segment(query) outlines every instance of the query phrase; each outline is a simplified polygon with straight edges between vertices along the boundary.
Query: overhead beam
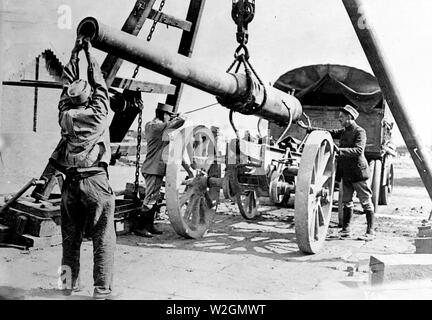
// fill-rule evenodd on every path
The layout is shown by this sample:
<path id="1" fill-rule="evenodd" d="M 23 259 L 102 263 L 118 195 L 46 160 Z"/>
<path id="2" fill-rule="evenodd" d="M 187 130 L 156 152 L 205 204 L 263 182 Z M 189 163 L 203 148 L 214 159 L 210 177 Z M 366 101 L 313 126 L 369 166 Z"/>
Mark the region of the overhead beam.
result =
<path id="1" fill-rule="evenodd" d="M 187 57 L 191 57 L 194 47 L 203 11 L 205 4 L 205 0 L 191 0 L 188 10 L 186 20 L 192 24 L 190 31 L 184 31 L 181 38 L 178 53 L 182 55 Z M 179 105 L 181 95 L 182 95 L 184 84 L 180 81 L 173 79 L 171 81 L 172 85 L 176 86 L 176 91 L 173 95 L 168 95 L 166 99 L 166 103 L 174 106 L 177 113 Z"/>
<path id="2" fill-rule="evenodd" d="M 138 0 L 135 5 L 132 11 L 122 27 L 121 31 L 137 36 L 142 28 L 146 20 L 149 16 L 151 12 L 153 6 L 156 0 Z M 110 87 L 115 77 L 123 62 L 123 60 L 109 53 L 102 64 L 101 69 L 103 73 L 108 87 Z"/>
<path id="3" fill-rule="evenodd" d="M 175 94 L 176 87 L 172 85 L 168 84 L 160 84 L 141 81 L 130 79 L 118 78 L 117 76 L 112 83 L 111 87 L 119 88 L 122 89 L 126 89 L 134 91 L 138 91 L 146 93 L 169 94 Z"/>
<path id="4" fill-rule="evenodd" d="M 116 77 L 113 81 L 111 87 L 115 88 L 132 90 L 133 91 L 139 91 L 144 93 L 167 94 L 171 94 L 175 93 L 175 86 L 168 84 L 162 84 L 140 81 L 135 80 Z M 5 81 L 2 83 L 3 85 L 23 87 L 48 88 L 53 89 L 62 89 L 63 85 L 59 82 L 49 81 L 25 80 L 19 81 Z"/>
<path id="5" fill-rule="evenodd" d="M 152 9 L 148 18 L 158 22 L 161 23 L 181 29 L 188 32 L 190 31 L 192 27 L 192 23 L 188 21 L 176 18 L 176 17 L 160 12 L 156 10 Z"/>

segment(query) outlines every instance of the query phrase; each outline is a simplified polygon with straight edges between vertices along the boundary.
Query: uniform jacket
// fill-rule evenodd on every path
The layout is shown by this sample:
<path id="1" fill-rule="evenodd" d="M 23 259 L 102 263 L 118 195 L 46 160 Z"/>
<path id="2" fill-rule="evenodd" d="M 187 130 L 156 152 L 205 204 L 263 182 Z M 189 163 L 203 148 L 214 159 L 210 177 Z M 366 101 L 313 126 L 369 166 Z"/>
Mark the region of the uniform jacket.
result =
<path id="1" fill-rule="evenodd" d="M 346 128 L 337 130 L 328 130 L 334 139 L 340 139 L 339 147 L 338 169 L 344 181 L 349 182 L 357 182 L 367 180 L 370 176 L 370 170 L 364 154 L 367 138 L 365 130 L 354 122 L 352 125 Z"/>
<path id="2" fill-rule="evenodd" d="M 141 170 L 143 174 L 164 176 L 166 172 L 166 159 L 167 155 L 163 156 L 165 150 L 166 154 L 168 143 L 169 143 L 167 134 L 169 129 L 176 129 L 180 127 L 184 124 L 185 120 L 179 117 L 176 117 L 168 122 L 164 122 L 156 118 L 145 125 L 145 136 L 147 143 L 147 149 L 146 158 L 142 166 Z"/>
<path id="3" fill-rule="evenodd" d="M 97 166 L 102 163 L 109 164 L 111 155 L 109 134 L 108 115 L 109 101 L 108 90 L 99 66 L 95 59 L 91 57 L 88 72 L 88 82 L 92 86 L 93 92 L 86 106 L 77 108 L 72 104 L 67 94 L 68 87 L 71 83 L 79 78 L 79 60 L 77 54 L 72 54 L 70 61 L 65 67 L 62 75 L 63 89 L 58 107 L 59 111 L 59 122 L 61 129 L 61 141 L 51 156 L 51 160 L 60 165 L 67 168 L 73 167 L 84 168 Z"/>

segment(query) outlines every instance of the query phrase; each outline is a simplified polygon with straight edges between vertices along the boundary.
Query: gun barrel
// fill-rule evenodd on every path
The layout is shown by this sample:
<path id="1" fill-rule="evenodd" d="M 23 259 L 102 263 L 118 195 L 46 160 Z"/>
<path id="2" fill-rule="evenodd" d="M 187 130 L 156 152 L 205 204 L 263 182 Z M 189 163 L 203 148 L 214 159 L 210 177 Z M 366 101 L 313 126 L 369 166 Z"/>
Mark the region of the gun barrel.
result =
<path id="1" fill-rule="evenodd" d="M 208 63 L 203 63 L 167 50 L 154 44 L 145 43 L 133 36 L 115 29 L 102 23 L 91 16 L 81 21 L 77 30 L 79 36 L 89 37 L 93 46 L 98 49 L 168 77 L 173 78 L 186 84 L 216 96 L 223 106 L 238 112 L 259 117 L 281 125 L 286 125 L 299 119 L 302 114 L 302 108 L 300 102 L 293 96 L 271 87 L 266 87 L 255 81 L 249 82 L 245 74 L 235 74 L 218 71 L 210 67 Z M 249 101 L 245 106 L 244 101 Z"/>

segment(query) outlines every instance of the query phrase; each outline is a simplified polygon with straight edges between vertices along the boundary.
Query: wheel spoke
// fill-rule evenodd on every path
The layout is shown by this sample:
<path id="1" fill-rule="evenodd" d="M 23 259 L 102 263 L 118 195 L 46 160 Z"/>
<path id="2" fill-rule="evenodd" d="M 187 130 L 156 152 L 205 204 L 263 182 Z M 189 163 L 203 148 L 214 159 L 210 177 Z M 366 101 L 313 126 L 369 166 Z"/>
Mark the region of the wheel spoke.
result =
<path id="1" fill-rule="evenodd" d="M 190 209 L 190 214 L 191 218 L 190 218 L 192 226 L 198 225 L 196 224 L 198 223 L 200 216 L 200 211 L 199 213 L 201 198 L 202 197 L 196 196 L 195 195 L 188 206 Z"/>
<path id="2" fill-rule="evenodd" d="M 315 210 L 314 219 L 314 239 L 315 241 L 319 240 L 319 219 L 318 206 Z"/>
<path id="3" fill-rule="evenodd" d="M 332 202 L 333 194 L 333 184 L 335 173 L 335 167 L 334 154 L 332 150 L 332 141 L 330 136 L 327 132 L 315 131 L 310 134 L 302 154 L 296 183 L 295 204 L 295 225 L 297 240 L 300 250 L 309 253 L 317 253 L 322 247 L 329 222 L 329 214 L 332 206 L 327 204 Z"/>
<path id="4" fill-rule="evenodd" d="M 180 207 L 187 203 L 193 194 L 193 188 L 189 188 L 191 187 L 185 189 L 186 193 L 180 196 L 179 201 L 179 205 Z"/>
<path id="5" fill-rule="evenodd" d="M 319 225 L 320 227 L 324 225 L 325 225 L 325 221 L 323 209 L 321 203 L 321 201 L 318 201 L 318 205 L 317 210 Z"/>
<path id="6" fill-rule="evenodd" d="M 206 215 L 208 210 L 209 210 L 209 205 L 208 207 L 207 200 L 204 198 L 206 197 L 202 197 L 200 203 L 199 209 L 200 223 L 205 223 L 206 219 Z"/>

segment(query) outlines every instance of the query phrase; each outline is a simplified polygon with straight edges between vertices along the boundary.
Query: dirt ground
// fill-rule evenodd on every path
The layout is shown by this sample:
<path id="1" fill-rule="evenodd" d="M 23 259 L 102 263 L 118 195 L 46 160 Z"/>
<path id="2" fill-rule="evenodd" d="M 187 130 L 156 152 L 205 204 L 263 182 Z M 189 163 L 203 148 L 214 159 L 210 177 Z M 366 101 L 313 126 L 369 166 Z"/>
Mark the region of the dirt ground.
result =
<path id="1" fill-rule="evenodd" d="M 377 216 L 377 238 L 370 242 L 358 240 L 327 240 L 323 251 L 314 255 L 305 255 L 298 250 L 295 237 L 293 209 L 282 209 L 262 204 L 260 217 L 253 222 L 242 219 L 236 206 L 226 200 L 220 204 L 212 227 L 202 240 L 186 240 L 175 233 L 168 220 L 163 215 L 157 222 L 165 234 L 149 239 L 129 235 L 118 237 L 115 261 L 115 287 L 120 299 L 179 300 L 200 299 L 242 299 L 246 300 L 269 299 L 430 299 L 432 295 L 432 280 L 406 281 L 379 287 L 371 286 L 369 282 L 370 275 L 368 266 L 370 255 L 415 253 L 414 239 L 423 220 L 427 220 L 432 208 L 431 201 L 410 158 L 397 160 L 395 170 L 395 187 L 390 206 L 380 206 Z M 57 289 L 57 274 L 61 253 L 61 246 L 26 252 L 10 249 L 0 249 L 0 297 L 20 299 L 90 299 L 92 291 L 92 246 L 90 242 L 84 242 L 81 253 L 83 291 L 70 297 L 63 297 Z M 116 190 L 124 187 L 126 177 L 133 177 L 133 167 L 117 167 L 111 171 L 112 184 Z M 353 223 L 355 236 L 363 234 L 366 228 L 364 215 L 355 215 Z M 329 235 L 337 232 L 337 212 L 333 213 Z"/>

